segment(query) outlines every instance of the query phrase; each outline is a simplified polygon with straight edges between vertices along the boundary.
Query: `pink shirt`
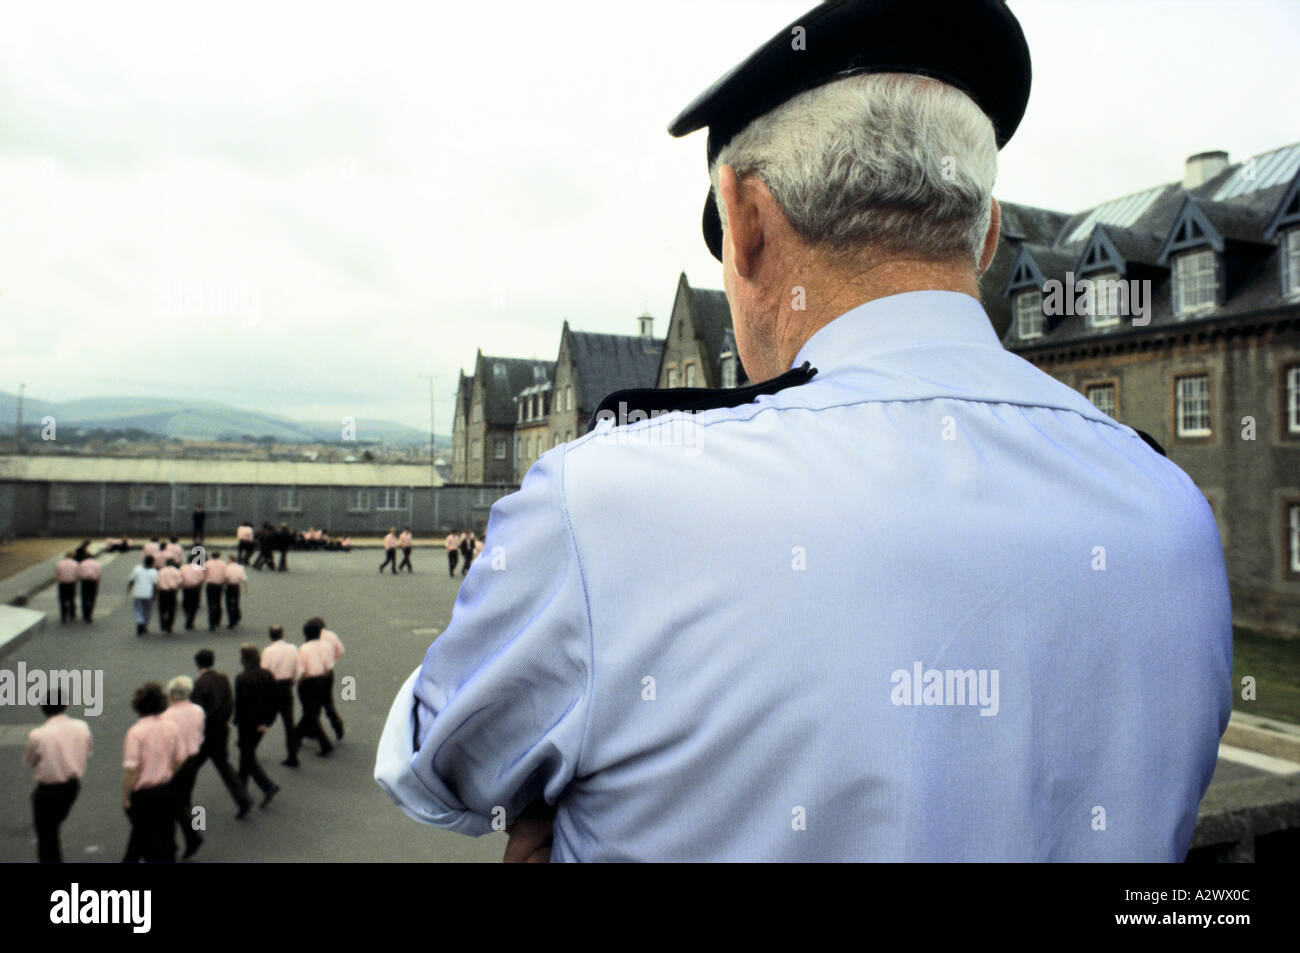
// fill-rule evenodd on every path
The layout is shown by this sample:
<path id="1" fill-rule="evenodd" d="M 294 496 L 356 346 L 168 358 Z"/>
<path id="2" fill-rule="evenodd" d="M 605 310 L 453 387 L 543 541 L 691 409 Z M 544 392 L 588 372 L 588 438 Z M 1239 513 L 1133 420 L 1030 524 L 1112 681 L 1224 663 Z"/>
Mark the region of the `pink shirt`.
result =
<path id="1" fill-rule="evenodd" d="M 263 649 L 261 653 L 261 665 L 279 681 L 294 679 L 296 675 L 297 663 L 299 651 L 295 645 L 278 639 Z"/>
<path id="2" fill-rule="evenodd" d="M 332 631 L 327 629 L 323 629 L 320 634 L 320 641 L 328 645 L 332 653 L 328 667 L 332 669 L 335 663 L 344 653 L 344 648 L 340 638 Z"/>
<path id="3" fill-rule="evenodd" d="M 142 557 L 150 555 L 154 556 L 156 562 L 161 553 L 161 546 L 155 542 L 151 541 L 145 544 L 142 549 Z"/>
<path id="4" fill-rule="evenodd" d="M 175 591 L 182 585 L 182 573 L 179 569 L 169 566 L 165 566 L 158 570 L 158 578 L 156 582 L 156 589 L 163 591 Z"/>
<path id="5" fill-rule="evenodd" d="M 101 565 L 96 559 L 88 558 L 79 563 L 77 569 L 77 576 L 79 580 L 99 581 L 101 574 Z"/>
<path id="6" fill-rule="evenodd" d="M 456 550 L 458 547 L 458 542 L 455 534 L 449 534 L 445 540 L 445 549 L 449 552 Z"/>
<path id="7" fill-rule="evenodd" d="M 237 530 L 237 539 L 249 542 L 253 541 L 254 537 L 254 532 L 252 527 L 244 525 L 239 527 Z"/>
<path id="8" fill-rule="evenodd" d="M 77 561 L 69 557 L 65 557 L 56 563 L 54 569 L 54 578 L 57 583 L 72 583 L 77 581 Z"/>
<path id="9" fill-rule="evenodd" d="M 245 571 L 241 565 L 236 562 L 233 562 L 225 565 L 225 581 L 227 585 L 237 586 L 247 581 L 247 576 Z"/>
<path id="10" fill-rule="evenodd" d="M 384 537 L 383 543 L 385 550 L 391 550 L 396 548 L 397 542 L 396 537 L 391 532 Z"/>
<path id="11" fill-rule="evenodd" d="M 325 675 L 332 667 L 333 661 L 331 657 L 332 651 L 329 645 L 319 639 L 306 641 L 302 647 L 298 649 L 296 668 L 296 678 L 318 677 Z"/>
<path id="12" fill-rule="evenodd" d="M 34 769 L 35 779 L 39 784 L 60 784 L 83 776 L 93 747 L 91 732 L 85 722 L 61 713 L 51 717 L 42 725 L 29 731 L 24 761 Z"/>
<path id="13" fill-rule="evenodd" d="M 178 564 L 184 562 L 184 552 L 180 544 L 170 543 L 163 549 L 164 558 L 169 559 L 175 559 Z"/>
<path id="14" fill-rule="evenodd" d="M 226 573 L 227 567 L 225 562 L 219 559 L 211 559 L 206 563 L 205 582 L 208 584 L 224 584 L 226 580 Z"/>
<path id="15" fill-rule="evenodd" d="M 185 563 L 180 570 L 183 588 L 193 588 L 202 584 L 204 577 L 204 572 L 192 563 Z"/>
<path id="16" fill-rule="evenodd" d="M 410 548 L 412 545 L 412 533 L 404 531 L 400 534 L 399 541 L 399 545 L 403 548 Z"/>
<path id="17" fill-rule="evenodd" d="M 188 758 L 198 753 L 204 737 L 206 715 L 202 707 L 188 700 L 172 701 L 160 716 L 165 721 L 174 725 L 180 732 L 184 756 Z"/>
<path id="18" fill-rule="evenodd" d="M 128 731 L 125 738 L 123 767 L 127 769 L 138 769 L 139 773 L 133 791 L 159 786 L 170 781 L 176 765 L 186 758 L 180 729 L 170 721 L 164 721 L 158 714 L 140 718 Z"/>
<path id="19" fill-rule="evenodd" d="M 484 548 L 484 541 L 480 539 L 475 541 L 473 552 L 475 557 L 479 556 L 482 552 Z"/>

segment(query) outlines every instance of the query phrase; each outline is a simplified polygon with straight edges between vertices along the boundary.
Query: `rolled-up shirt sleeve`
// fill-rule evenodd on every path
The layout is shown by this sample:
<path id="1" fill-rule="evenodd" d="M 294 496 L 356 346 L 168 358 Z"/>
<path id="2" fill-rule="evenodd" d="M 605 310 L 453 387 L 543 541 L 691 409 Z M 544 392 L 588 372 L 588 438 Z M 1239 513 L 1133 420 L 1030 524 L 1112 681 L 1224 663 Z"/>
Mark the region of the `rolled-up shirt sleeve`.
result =
<path id="1" fill-rule="evenodd" d="M 414 819 L 465 834 L 481 835 L 512 821 L 538 796 L 555 804 L 575 774 L 585 735 L 591 688 L 591 631 L 580 557 L 563 500 L 564 448 L 545 455 L 527 474 L 519 491 L 498 501 L 492 508 L 484 551 L 462 583 L 448 628 L 431 646 L 422 665 L 406 681 L 393 704 L 380 743 L 374 776 L 402 810 Z"/>

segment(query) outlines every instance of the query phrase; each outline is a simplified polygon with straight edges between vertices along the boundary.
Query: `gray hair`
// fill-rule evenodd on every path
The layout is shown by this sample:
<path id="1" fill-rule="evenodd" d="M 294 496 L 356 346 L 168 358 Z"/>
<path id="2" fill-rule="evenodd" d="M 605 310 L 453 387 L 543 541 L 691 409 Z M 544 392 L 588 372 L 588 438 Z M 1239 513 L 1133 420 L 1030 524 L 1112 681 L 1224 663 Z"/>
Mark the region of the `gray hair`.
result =
<path id="1" fill-rule="evenodd" d="M 839 253 L 854 253 L 870 246 L 942 260 L 971 255 L 978 266 L 991 216 L 991 195 L 997 169 L 997 148 L 993 123 L 962 90 L 928 77 L 902 73 L 868 73 L 843 77 L 798 95 L 751 122 L 723 148 L 709 171 L 724 228 L 727 214 L 718 192 L 718 167 L 729 164 L 738 174 L 753 173 L 766 185 L 801 239 Z"/>
<path id="2" fill-rule="evenodd" d="M 185 675 L 179 675 L 168 681 L 166 688 L 167 693 L 170 698 L 177 701 L 186 700 L 190 697 L 193 687 L 193 682 L 191 678 Z"/>

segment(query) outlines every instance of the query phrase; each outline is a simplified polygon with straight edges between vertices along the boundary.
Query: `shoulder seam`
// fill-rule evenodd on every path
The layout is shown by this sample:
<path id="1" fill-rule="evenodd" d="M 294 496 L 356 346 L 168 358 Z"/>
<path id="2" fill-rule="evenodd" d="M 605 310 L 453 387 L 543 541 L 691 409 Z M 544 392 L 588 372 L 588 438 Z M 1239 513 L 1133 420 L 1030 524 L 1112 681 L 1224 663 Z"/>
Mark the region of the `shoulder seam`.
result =
<path id="1" fill-rule="evenodd" d="M 567 504 L 566 491 L 566 474 L 568 453 L 566 447 L 562 451 L 559 467 L 557 493 L 563 519 L 574 552 L 583 598 L 587 627 L 588 658 L 586 683 L 584 687 L 587 712 L 584 718 L 582 735 L 574 763 L 574 777 L 578 776 L 586 745 L 595 706 L 594 697 L 595 663 L 594 640 L 594 628 L 591 611 L 589 590 L 587 585 L 581 552 Z"/>

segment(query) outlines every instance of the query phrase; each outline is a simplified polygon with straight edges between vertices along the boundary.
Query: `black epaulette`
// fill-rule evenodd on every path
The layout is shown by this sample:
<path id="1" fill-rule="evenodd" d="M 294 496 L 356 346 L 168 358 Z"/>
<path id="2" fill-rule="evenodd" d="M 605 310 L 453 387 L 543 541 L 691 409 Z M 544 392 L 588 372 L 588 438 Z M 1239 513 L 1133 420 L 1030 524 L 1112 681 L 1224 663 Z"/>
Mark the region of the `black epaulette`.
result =
<path id="1" fill-rule="evenodd" d="M 742 388 L 634 388 L 615 391 L 604 398 L 589 421 L 588 432 L 592 431 L 604 415 L 613 419 L 616 426 L 626 423 L 628 414 L 639 411 L 647 417 L 674 411 L 698 412 L 713 409 L 738 406 L 751 402 L 760 395 L 774 394 L 786 388 L 807 383 L 818 372 L 806 360 L 801 367 L 793 369 L 780 376 Z"/>
<path id="2" fill-rule="evenodd" d="M 1149 434 L 1141 430 L 1135 429 L 1136 433 L 1156 452 L 1163 456 L 1167 456 L 1163 447 Z"/>

